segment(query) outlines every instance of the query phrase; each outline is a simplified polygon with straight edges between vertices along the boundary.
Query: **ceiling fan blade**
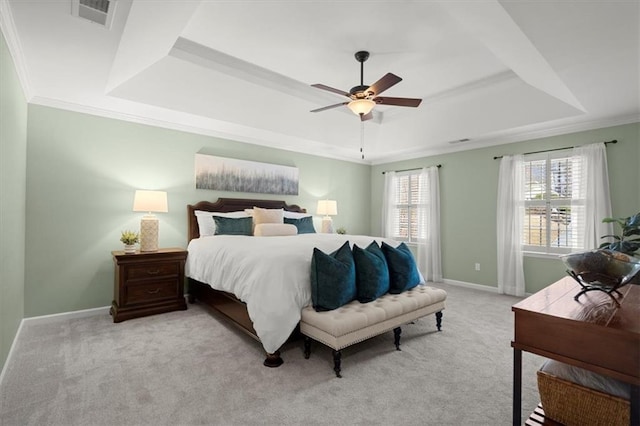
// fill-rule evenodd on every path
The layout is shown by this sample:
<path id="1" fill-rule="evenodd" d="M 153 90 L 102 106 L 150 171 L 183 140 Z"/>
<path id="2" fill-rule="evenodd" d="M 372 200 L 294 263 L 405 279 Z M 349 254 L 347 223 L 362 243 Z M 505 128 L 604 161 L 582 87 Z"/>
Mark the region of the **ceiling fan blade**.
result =
<path id="1" fill-rule="evenodd" d="M 310 86 L 317 88 L 335 93 L 341 95 L 348 97 L 350 97 L 350 94 L 342 90 L 333 88 L 322 84 L 313 84 Z"/>
<path id="2" fill-rule="evenodd" d="M 409 107 L 416 107 L 420 105 L 422 99 L 412 98 L 385 97 L 377 97 L 373 99 L 377 104 L 388 105 L 400 106 Z"/>
<path id="3" fill-rule="evenodd" d="M 324 107 L 309 111 L 312 112 L 318 112 L 334 108 L 345 105 L 346 105 L 350 102 L 344 102 L 340 103 Z"/>
<path id="4" fill-rule="evenodd" d="M 398 83 L 403 80 L 402 78 L 391 73 L 388 73 L 372 85 L 366 90 L 367 93 L 371 92 L 370 96 L 376 96 L 380 94 L 384 91 Z"/>
<path id="5" fill-rule="evenodd" d="M 360 115 L 360 117 L 361 121 L 365 121 L 369 120 L 373 118 L 373 114 L 371 110 L 370 112 L 364 115 Z"/>

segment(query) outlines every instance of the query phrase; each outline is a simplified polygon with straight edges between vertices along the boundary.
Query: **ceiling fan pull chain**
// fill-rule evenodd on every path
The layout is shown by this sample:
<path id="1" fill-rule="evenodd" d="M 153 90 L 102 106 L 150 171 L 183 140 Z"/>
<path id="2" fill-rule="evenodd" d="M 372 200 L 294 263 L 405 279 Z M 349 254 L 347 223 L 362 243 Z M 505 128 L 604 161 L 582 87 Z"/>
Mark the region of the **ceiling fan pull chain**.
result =
<path id="1" fill-rule="evenodd" d="M 364 161 L 365 156 L 364 155 L 364 122 L 361 122 L 361 145 L 360 149 L 361 155 L 361 157 Z"/>

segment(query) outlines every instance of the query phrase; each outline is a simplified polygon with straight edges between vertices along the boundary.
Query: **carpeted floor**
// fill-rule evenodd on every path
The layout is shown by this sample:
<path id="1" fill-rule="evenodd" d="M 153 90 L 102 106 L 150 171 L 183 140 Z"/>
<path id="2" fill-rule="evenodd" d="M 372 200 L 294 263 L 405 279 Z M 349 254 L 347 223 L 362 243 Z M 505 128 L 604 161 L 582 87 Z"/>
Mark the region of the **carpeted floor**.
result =
<path id="1" fill-rule="evenodd" d="M 189 310 L 157 315 L 113 324 L 108 315 L 38 324 L 25 323 L 0 387 L 0 425 L 147 425 L 350 424 L 451 425 L 510 425 L 512 404 L 512 360 L 513 314 L 510 307 L 520 299 L 477 290 L 438 284 L 448 292 L 447 307 L 444 312 L 442 332 L 436 332 L 434 316 L 430 316 L 403 327 L 401 352 L 395 351 L 392 332 L 343 350 L 342 379 L 336 378 L 332 370 L 331 350 L 319 344 L 313 346 L 310 360 L 304 360 L 301 341 L 286 344 L 281 352 L 286 364 L 272 370 L 262 366 L 263 352 L 259 344 L 218 319 L 200 305 L 189 305 Z M 539 403 L 535 374 L 543 359 L 525 352 L 523 356 L 523 420 Z"/>

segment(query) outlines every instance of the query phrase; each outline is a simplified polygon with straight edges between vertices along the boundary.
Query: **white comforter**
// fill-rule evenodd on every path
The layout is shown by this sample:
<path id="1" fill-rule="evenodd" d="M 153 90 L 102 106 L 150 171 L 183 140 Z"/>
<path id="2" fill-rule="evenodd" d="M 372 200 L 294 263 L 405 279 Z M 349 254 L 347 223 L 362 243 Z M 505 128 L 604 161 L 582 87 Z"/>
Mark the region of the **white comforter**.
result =
<path id="1" fill-rule="evenodd" d="M 383 240 L 396 248 L 397 242 L 387 239 L 364 236 L 329 234 L 303 234 L 292 236 L 263 237 L 231 236 L 222 235 L 195 239 L 189 243 L 186 265 L 186 276 L 210 285 L 215 289 L 225 291 L 233 294 L 247 305 L 248 312 L 256 332 L 267 352 L 272 353 L 279 349 L 289 336 L 301 318 L 301 309 L 311 303 L 310 267 L 314 246 L 326 253 L 337 250 L 346 240 L 363 248 L 375 240 L 379 243 Z"/>

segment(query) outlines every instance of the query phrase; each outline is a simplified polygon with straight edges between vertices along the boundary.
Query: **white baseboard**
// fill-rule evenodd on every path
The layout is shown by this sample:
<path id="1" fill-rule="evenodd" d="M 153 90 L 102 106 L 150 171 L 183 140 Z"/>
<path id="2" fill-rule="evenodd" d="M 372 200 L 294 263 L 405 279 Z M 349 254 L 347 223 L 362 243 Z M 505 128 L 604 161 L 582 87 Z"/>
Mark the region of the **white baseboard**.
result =
<path id="1" fill-rule="evenodd" d="M 471 288 L 483 291 L 487 291 L 492 293 L 499 294 L 499 291 L 497 287 L 488 286 L 474 283 L 470 283 L 461 281 L 447 279 L 443 279 L 443 283 L 461 287 Z M 529 297 L 534 293 L 525 292 L 524 297 Z"/>
<path id="2" fill-rule="evenodd" d="M 0 387 L 2 384 L 4 379 L 5 373 L 10 362 L 11 361 L 15 346 L 22 329 L 24 320 L 21 320 L 21 321 L 15 335 L 5 361 L 1 372 L 0 373 Z"/>
<path id="3" fill-rule="evenodd" d="M 484 285 L 455 280 L 447 279 L 443 279 L 443 282 L 446 284 L 462 287 L 485 291 L 495 293 L 499 292 L 497 287 L 495 287 Z"/>
<path id="4" fill-rule="evenodd" d="M 100 315 L 108 315 L 109 313 L 110 306 L 101 307 L 82 310 L 61 313 L 55 314 L 24 318 L 23 321 L 29 324 L 41 324 L 72 319 L 90 317 Z"/>

